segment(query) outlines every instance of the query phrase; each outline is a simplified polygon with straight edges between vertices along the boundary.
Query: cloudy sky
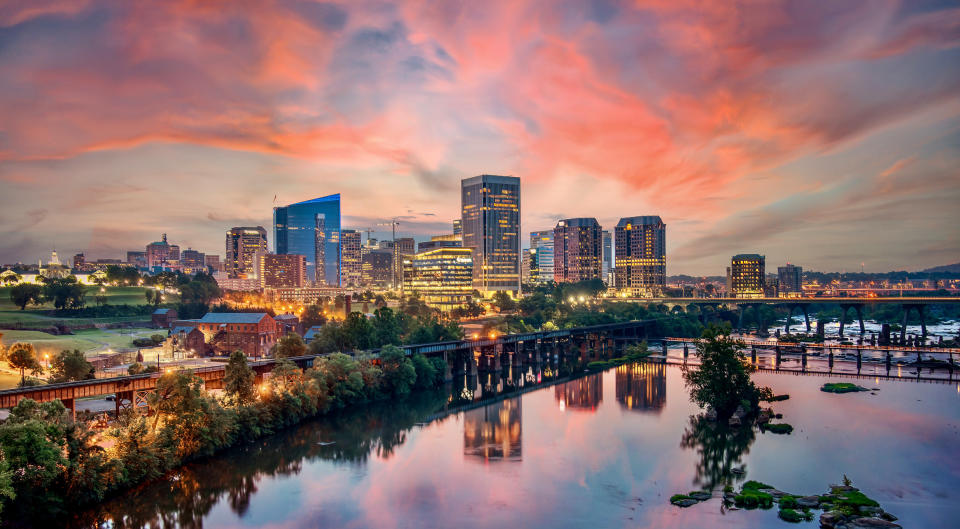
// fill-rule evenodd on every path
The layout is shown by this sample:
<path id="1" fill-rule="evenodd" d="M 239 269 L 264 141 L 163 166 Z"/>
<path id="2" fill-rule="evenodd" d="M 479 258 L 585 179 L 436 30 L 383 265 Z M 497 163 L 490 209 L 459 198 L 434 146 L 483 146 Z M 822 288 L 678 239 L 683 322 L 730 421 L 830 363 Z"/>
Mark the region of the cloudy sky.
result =
<path id="1" fill-rule="evenodd" d="M 386 217 L 402 216 L 401 233 L 419 236 L 446 232 L 459 211 L 459 179 L 481 173 L 510 174 L 523 178 L 523 232 L 549 228 L 561 217 L 594 216 L 606 227 L 622 216 L 659 214 L 668 225 L 668 273 L 719 274 L 734 252 L 764 252 L 769 267 L 788 261 L 816 270 L 910 270 L 960 261 L 960 11 L 955 2 L 842 1 L 838 2 L 552 1 L 366 2 L 158 0 L 154 2 L 15 0 L 0 3 L 0 262 L 34 261 L 55 246 L 62 255 L 85 250 L 88 258 L 115 257 L 168 233 L 172 242 L 222 255 L 224 230 L 234 225 L 270 224 L 272 205 L 341 192 L 346 227 L 374 227 Z"/>

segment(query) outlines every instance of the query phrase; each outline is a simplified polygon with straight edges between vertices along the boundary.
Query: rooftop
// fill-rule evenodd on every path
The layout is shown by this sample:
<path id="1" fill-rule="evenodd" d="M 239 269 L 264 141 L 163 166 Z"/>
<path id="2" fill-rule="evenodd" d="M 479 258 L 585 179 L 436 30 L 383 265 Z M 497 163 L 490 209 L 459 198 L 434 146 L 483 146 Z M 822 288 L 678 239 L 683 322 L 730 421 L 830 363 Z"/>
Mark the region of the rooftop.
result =
<path id="1" fill-rule="evenodd" d="M 270 316 L 266 313 L 208 313 L 198 320 L 201 323 L 217 323 L 240 324 L 254 324 L 258 323 L 264 318 Z"/>
<path id="2" fill-rule="evenodd" d="M 624 217 L 619 220 L 617 227 L 625 227 L 628 225 L 664 225 L 660 216 L 634 216 L 632 217 Z"/>
<path id="3" fill-rule="evenodd" d="M 338 193 L 326 196 L 300 202 L 291 204 L 287 207 L 292 206 L 303 205 L 317 203 L 329 202 L 340 201 L 340 194 Z"/>

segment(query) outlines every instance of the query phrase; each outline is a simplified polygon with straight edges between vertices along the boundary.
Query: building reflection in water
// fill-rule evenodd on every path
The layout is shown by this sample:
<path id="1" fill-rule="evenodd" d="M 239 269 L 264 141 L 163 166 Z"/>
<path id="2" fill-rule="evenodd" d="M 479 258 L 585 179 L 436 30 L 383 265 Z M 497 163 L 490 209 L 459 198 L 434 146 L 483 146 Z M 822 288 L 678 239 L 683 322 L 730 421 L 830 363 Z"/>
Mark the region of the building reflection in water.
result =
<path id="1" fill-rule="evenodd" d="M 511 398 L 486 406 L 464 412 L 464 454 L 467 459 L 487 461 L 520 461 L 522 457 L 522 414 L 521 397 Z"/>
<path id="2" fill-rule="evenodd" d="M 555 386 L 555 399 L 558 403 L 561 409 L 569 409 L 593 411 L 602 403 L 602 396 L 603 392 L 602 383 L 602 374 L 590 375 Z"/>
<path id="3" fill-rule="evenodd" d="M 629 410 L 650 411 L 660 412 L 666 404 L 666 365 L 658 363 L 640 363 L 623 365 L 616 368 L 616 398 L 622 407 Z"/>

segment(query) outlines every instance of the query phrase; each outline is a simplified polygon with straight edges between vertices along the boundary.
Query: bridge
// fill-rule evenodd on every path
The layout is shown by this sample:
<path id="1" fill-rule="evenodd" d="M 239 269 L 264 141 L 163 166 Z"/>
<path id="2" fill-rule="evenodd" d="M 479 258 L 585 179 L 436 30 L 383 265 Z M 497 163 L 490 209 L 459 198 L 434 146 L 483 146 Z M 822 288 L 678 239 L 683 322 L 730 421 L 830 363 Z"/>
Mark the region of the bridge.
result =
<path id="1" fill-rule="evenodd" d="M 499 371 L 505 366 L 520 366 L 532 362 L 542 362 L 547 355 L 576 354 L 585 362 L 621 353 L 625 346 L 647 338 L 653 328 L 654 320 L 634 321 L 567 329 L 502 335 L 472 336 L 462 340 L 401 346 L 406 355 L 420 354 L 444 359 L 446 366 L 445 378 L 449 381 L 456 375 L 476 376 L 480 370 Z M 24 399 L 46 402 L 59 399 L 75 415 L 76 399 L 114 395 L 116 412 L 146 405 L 148 394 L 155 392 L 161 373 L 151 373 L 11 389 L 0 391 L 0 408 L 11 408 Z M 192 374 L 200 378 L 207 389 L 222 389 L 226 368 L 225 362 L 223 366 L 211 366 L 191 369 Z M 276 358 L 247 362 L 256 374 L 255 383 L 259 384 L 276 365 Z M 302 368 L 311 368 L 315 360 L 324 355 L 306 355 L 288 358 Z"/>
<path id="2" fill-rule="evenodd" d="M 746 310 L 755 309 L 762 305 L 782 306 L 789 310 L 784 332 L 789 333 L 793 314 L 798 311 L 804 315 L 807 333 L 811 331 L 808 307 L 813 304 L 829 304 L 840 305 L 841 312 L 839 336 L 844 336 L 845 318 L 850 310 L 855 311 L 859 324 L 860 334 L 865 334 L 863 311 L 864 305 L 891 304 L 900 304 L 903 308 L 903 320 L 900 333 L 900 344 L 906 341 L 906 329 L 908 316 L 911 311 L 916 311 L 921 319 L 921 335 L 926 338 L 926 309 L 929 304 L 960 303 L 960 296 L 942 296 L 880 297 L 862 296 L 854 297 L 838 296 L 836 297 L 782 297 L 734 298 L 729 297 L 701 298 L 667 297 L 663 298 L 633 297 L 609 298 L 608 301 L 646 303 L 661 303 L 669 306 L 692 305 L 700 307 L 709 306 L 736 306 L 739 312 L 738 328 L 743 328 L 743 317 Z"/>

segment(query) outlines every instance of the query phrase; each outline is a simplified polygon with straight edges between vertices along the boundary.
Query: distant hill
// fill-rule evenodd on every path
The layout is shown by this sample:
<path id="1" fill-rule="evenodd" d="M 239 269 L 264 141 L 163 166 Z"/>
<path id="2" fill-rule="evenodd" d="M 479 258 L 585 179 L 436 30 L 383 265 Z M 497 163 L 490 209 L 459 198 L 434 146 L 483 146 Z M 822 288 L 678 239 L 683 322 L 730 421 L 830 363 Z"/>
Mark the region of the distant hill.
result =
<path id="1" fill-rule="evenodd" d="M 960 273 L 960 263 L 953 263 L 955 264 L 945 265 L 930 268 L 920 271 L 923 273 Z"/>

